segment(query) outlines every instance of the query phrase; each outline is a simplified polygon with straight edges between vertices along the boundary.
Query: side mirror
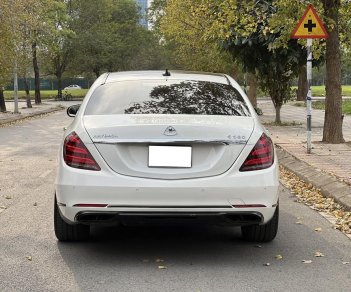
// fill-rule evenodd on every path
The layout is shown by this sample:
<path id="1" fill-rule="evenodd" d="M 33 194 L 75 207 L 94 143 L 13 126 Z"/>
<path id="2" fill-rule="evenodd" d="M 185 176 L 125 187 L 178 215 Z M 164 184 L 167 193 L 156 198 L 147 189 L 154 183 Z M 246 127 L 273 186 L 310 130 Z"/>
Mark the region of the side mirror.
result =
<path id="1" fill-rule="evenodd" d="M 67 115 L 70 117 L 75 117 L 80 107 L 80 104 L 76 104 L 78 105 L 73 105 L 68 107 L 67 110 Z"/>

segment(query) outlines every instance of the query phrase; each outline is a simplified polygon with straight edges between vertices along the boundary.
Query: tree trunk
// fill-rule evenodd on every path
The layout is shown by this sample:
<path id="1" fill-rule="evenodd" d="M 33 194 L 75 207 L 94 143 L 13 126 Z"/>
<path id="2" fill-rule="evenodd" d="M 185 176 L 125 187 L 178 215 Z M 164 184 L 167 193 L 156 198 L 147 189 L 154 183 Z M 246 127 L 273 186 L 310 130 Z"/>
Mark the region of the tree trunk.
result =
<path id="1" fill-rule="evenodd" d="M 255 74 L 249 73 L 248 76 L 248 82 L 249 88 L 248 93 L 248 97 L 250 101 L 254 108 L 258 107 L 257 106 L 257 79 Z"/>
<path id="2" fill-rule="evenodd" d="M 0 84 L 0 112 L 6 112 L 6 107 L 4 93 L 4 89 Z"/>
<path id="3" fill-rule="evenodd" d="M 27 75 L 23 76 L 24 84 L 26 95 L 26 100 L 27 108 L 32 108 L 31 100 L 30 96 L 29 87 L 28 80 L 26 76 Z"/>
<path id="4" fill-rule="evenodd" d="M 232 69 L 231 74 L 230 74 L 233 79 L 238 80 L 239 75 L 238 73 L 238 69 L 236 65 L 234 65 Z"/>
<path id="5" fill-rule="evenodd" d="M 322 1 L 324 8 L 326 18 L 333 20 L 334 24 L 332 30 L 329 29 L 329 37 L 326 41 L 326 104 L 324 125 L 323 134 L 323 140 L 324 142 L 336 144 L 344 142 L 342 130 L 342 106 L 341 83 L 341 67 L 340 54 L 339 31 L 339 16 L 340 0 L 326 0 Z"/>
<path id="6" fill-rule="evenodd" d="M 62 75 L 61 73 L 57 73 L 56 75 L 58 84 L 58 99 L 61 100 L 62 100 Z"/>
<path id="7" fill-rule="evenodd" d="M 94 68 L 93 71 L 95 74 L 97 79 L 100 75 L 100 70 L 98 68 Z"/>
<path id="8" fill-rule="evenodd" d="M 33 65 L 35 80 L 35 104 L 41 104 L 40 87 L 40 78 L 38 62 L 37 57 L 37 44 L 35 40 L 32 44 L 32 57 Z"/>
<path id="9" fill-rule="evenodd" d="M 279 105 L 275 105 L 276 116 L 275 117 L 275 123 L 277 124 L 281 124 L 281 107 L 283 106 Z"/>
<path id="10" fill-rule="evenodd" d="M 307 94 L 308 90 L 307 75 L 306 67 L 305 65 L 300 67 L 298 80 L 297 99 L 297 101 L 305 101 L 306 99 Z"/>

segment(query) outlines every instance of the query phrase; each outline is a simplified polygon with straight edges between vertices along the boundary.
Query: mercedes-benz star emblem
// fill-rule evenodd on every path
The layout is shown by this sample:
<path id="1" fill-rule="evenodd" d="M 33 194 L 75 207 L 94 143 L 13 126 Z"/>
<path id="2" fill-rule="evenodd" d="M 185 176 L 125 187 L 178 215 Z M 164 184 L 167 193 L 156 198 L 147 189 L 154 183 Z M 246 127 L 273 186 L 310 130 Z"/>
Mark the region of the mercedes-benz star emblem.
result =
<path id="1" fill-rule="evenodd" d="M 164 134 L 164 135 L 168 136 L 172 136 L 177 135 L 177 132 L 174 127 L 170 126 L 169 126 L 165 129 Z"/>

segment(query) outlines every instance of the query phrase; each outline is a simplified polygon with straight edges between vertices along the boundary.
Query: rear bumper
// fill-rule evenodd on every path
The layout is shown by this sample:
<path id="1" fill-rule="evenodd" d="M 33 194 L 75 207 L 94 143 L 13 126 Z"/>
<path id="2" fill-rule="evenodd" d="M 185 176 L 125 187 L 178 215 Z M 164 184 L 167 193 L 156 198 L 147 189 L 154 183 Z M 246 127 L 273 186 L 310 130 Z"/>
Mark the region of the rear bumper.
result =
<path id="1" fill-rule="evenodd" d="M 145 216 L 163 215 L 179 215 L 187 217 L 203 217 L 202 215 L 221 217 L 234 217 L 243 214 L 257 214 L 261 218 L 259 223 L 263 224 L 269 221 L 273 216 L 278 199 L 278 191 L 279 183 L 277 161 L 270 168 L 258 171 L 242 172 L 231 170 L 221 175 L 194 179 L 168 180 L 139 178 L 121 175 L 109 170 L 93 171 L 82 170 L 69 167 L 60 158 L 60 165 L 55 185 L 57 201 L 63 219 L 71 223 L 83 222 L 80 214 L 94 214 L 98 215 L 105 214 L 112 214 L 115 220 L 128 215 L 141 218 Z M 105 204 L 107 207 L 78 207 L 79 204 Z M 234 207 L 240 205 L 263 205 L 260 207 Z"/>
<path id="2" fill-rule="evenodd" d="M 130 223 L 135 224 L 167 222 L 171 221 L 175 223 L 181 223 L 193 221 L 199 221 L 209 223 L 234 226 L 238 226 L 254 224 L 262 224 L 264 221 L 263 215 L 258 212 L 234 212 L 230 213 L 220 212 L 145 212 L 107 211 L 103 212 L 89 211 L 81 211 L 76 214 L 75 218 L 75 222 L 83 224 L 100 224 L 123 223 L 128 224 Z"/>
<path id="3" fill-rule="evenodd" d="M 202 221 L 220 223 L 226 223 L 226 225 L 230 225 L 239 226 L 253 224 L 263 224 L 268 222 L 273 217 L 276 207 L 245 208 L 245 210 L 232 207 L 218 209 L 208 208 L 198 208 L 194 209 L 184 208 L 154 208 L 150 209 L 146 208 L 86 208 L 59 206 L 60 212 L 63 219 L 69 223 L 96 224 L 107 224 L 121 222 L 140 222 L 158 219 L 162 220 L 181 221 L 192 219 L 198 219 Z"/>

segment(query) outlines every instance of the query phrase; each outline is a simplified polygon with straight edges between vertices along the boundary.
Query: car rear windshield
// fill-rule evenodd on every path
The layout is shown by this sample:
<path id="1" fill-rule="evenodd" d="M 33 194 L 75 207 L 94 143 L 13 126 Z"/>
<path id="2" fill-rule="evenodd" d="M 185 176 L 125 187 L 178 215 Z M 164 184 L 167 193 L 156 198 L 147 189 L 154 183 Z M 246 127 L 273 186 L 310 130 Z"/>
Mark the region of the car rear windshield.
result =
<path id="1" fill-rule="evenodd" d="M 103 115 L 126 114 L 180 114 L 203 115 L 219 115 L 250 116 L 249 110 L 244 100 L 238 91 L 230 85 L 206 81 L 162 80 L 138 80 L 136 81 L 121 81 L 102 85 L 94 91 L 89 101 L 85 111 L 85 115 Z"/>

